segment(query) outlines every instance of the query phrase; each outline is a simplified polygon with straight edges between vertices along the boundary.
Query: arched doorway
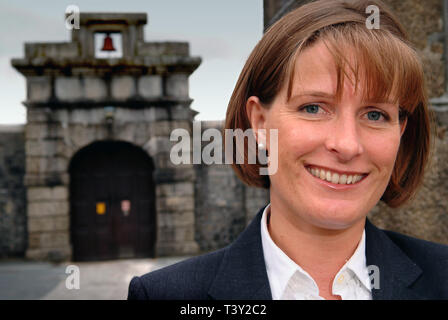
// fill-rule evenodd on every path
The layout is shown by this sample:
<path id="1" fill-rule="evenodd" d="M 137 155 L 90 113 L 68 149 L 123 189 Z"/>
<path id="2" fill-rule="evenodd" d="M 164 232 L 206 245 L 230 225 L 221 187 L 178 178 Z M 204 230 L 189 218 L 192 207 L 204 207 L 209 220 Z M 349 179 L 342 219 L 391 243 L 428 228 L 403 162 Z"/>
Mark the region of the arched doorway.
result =
<path id="1" fill-rule="evenodd" d="M 142 149 L 126 142 L 110 141 L 103 141 L 93 143 L 76 153 L 70 164 L 70 193 L 71 227 L 71 242 L 73 246 L 73 261 L 87 261 L 125 258 L 148 257 L 154 256 L 154 246 L 156 238 L 155 209 L 155 188 L 152 177 L 152 173 L 154 168 L 152 160 Z"/>

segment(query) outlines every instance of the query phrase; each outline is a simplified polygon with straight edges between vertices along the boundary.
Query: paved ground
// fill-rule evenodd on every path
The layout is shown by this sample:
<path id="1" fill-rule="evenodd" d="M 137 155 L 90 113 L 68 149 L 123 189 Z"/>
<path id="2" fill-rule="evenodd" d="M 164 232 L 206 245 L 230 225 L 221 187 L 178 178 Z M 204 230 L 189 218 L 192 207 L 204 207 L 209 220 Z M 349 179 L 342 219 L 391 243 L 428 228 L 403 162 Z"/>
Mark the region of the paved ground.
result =
<path id="1" fill-rule="evenodd" d="M 182 260 L 187 257 L 173 257 L 171 258 L 143 259 L 119 260 L 100 262 L 73 262 L 57 264 L 16 260 L 0 261 L 0 300 L 13 299 L 28 299 L 33 300 L 42 299 L 46 300 L 61 299 L 107 299 L 118 300 L 127 298 L 128 286 L 133 276 L 142 274 Z M 76 265 L 79 269 L 79 289 L 67 289 L 66 284 L 67 278 L 73 279 L 73 270 L 66 274 L 66 270 L 69 265 Z M 73 280 L 68 283 L 73 284 Z"/>

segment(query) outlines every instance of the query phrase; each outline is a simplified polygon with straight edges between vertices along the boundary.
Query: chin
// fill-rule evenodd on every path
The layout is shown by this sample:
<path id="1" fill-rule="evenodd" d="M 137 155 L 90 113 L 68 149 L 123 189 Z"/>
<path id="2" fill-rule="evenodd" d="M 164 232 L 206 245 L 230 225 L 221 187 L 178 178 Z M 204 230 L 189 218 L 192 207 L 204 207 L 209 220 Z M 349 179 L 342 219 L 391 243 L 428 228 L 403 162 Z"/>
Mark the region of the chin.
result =
<path id="1" fill-rule="evenodd" d="M 364 215 L 365 206 L 363 210 L 360 206 L 350 206 L 346 205 L 321 206 L 309 212 L 314 212 L 311 218 L 313 224 L 316 226 L 324 229 L 337 230 L 347 229 L 357 223 L 362 219 L 366 217 L 366 212 Z"/>

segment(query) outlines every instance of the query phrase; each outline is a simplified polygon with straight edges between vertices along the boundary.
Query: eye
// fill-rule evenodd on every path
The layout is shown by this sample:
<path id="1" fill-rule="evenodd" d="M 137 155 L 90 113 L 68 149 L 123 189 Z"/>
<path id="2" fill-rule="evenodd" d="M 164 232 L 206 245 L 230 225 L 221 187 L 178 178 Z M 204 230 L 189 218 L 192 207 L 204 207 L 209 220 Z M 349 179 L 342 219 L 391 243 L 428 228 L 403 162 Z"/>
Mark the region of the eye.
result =
<path id="1" fill-rule="evenodd" d="M 320 109 L 320 106 L 312 104 L 313 105 L 307 105 L 301 108 L 301 110 L 305 111 L 307 113 L 314 114 L 318 114 Z"/>
<path id="2" fill-rule="evenodd" d="M 387 120 L 387 118 L 382 112 L 378 111 L 369 111 L 367 114 L 367 116 L 368 120 L 375 121 L 383 120 Z"/>

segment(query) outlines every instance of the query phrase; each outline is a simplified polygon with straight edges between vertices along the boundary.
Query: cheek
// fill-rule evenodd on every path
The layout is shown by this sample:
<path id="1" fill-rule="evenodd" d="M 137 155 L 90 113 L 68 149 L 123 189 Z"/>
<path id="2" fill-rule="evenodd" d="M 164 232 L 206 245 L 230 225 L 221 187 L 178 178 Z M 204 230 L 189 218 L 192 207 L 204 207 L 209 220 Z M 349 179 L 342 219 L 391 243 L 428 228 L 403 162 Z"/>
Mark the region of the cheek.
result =
<path id="1" fill-rule="evenodd" d="M 285 160 L 289 158 L 297 159 L 298 157 L 311 152 L 320 147 L 323 143 L 322 135 L 316 134 L 316 129 L 311 126 L 305 124 L 297 125 L 285 123 L 279 129 L 278 133 L 279 161 Z"/>
<path id="2" fill-rule="evenodd" d="M 400 137 L 399 133 L 392 132 L 389 134 L 374 134 L 368 135 L 364 140 L 364 148 L 370 159 L 380 170 L 384 171 L 391 172 L 394 166 L 400 144 Z"/>

